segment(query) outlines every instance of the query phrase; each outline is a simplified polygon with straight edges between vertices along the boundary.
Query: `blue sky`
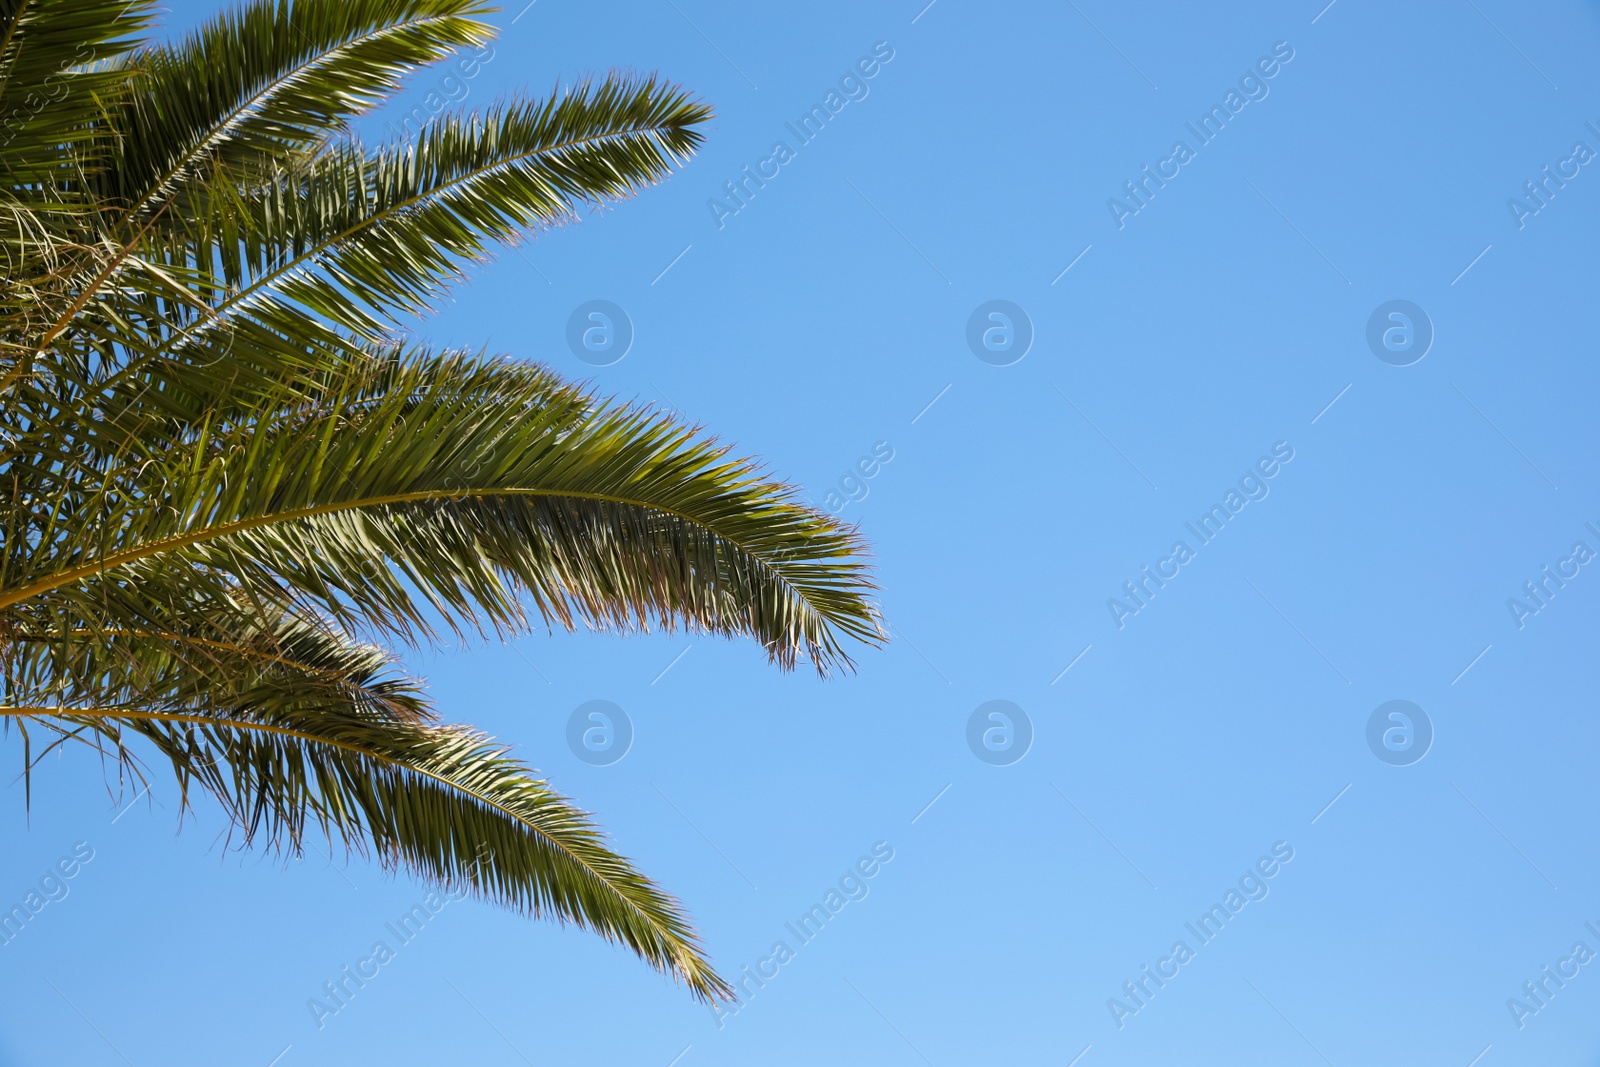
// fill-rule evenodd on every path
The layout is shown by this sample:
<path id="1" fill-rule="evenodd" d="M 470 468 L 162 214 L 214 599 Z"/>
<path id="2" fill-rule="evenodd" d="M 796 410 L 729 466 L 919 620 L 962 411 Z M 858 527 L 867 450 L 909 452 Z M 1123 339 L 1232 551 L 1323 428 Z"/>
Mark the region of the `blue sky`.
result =
<path id="1" fill-rule="evenodd" d="M 409 104 L 436 91 L 470 106 L 617 68 L 662 72 L 717 108 L 704 152 L 662 188 L 499 256 L 416 333 L 542 361 L 615 397 L 675 407 L 853 521 L 872 540 L 892 642 L 838 680 L 778 673 L 753 645 L 676 636 L 549 635 L 412 657 L 448 716 L 491 729 L 603 821 L 619 846 L 688 904 L 725 975 L 767 974 L 736 1014 L 720 1019 L 626 954 L 590 936 L 451 901 L 403 945 L 387 931 L 427 890 L 324 850 L 296 863 L 227 850 L 218 813 L 203 803 L 181 828 L 170 784 L 124 812 L 81 753 L 36 773 L 31 814 L 16 784 L 0 812 L 8 908 L 64 860 L 73 874 L 0 956 L 0 1063 L 315 1065 L 356 1062 L 723 1064 L 1593 1064 L 1600 1060 L 1600 824 L 1593 640 L 1600 620 L 1600 485 L 1594 463 L 1596 233 L 1600 220 L 1596 6 L 1474 0 L 1400 7 L 1353 0 L 1228 5 L 817 3 L 781 11 L 701 0 L 543 1 L 495 16 L 503 34 L 470 80 L 418 77 Z M 573 312 L 598 299 L 622 309 L 634 335 L 624 358 L 582 360 L 566 341 Z M 569 745 L 569 718 L 592 700 L 622 708 L 633 738 L 614 763 Z M 400 947 L 320 1029 L 306 1002 L 383 940 Z M 807 144 L 788 129 L 834 90 L 839 109 Z M 1025 354 L 982 347 L 988 329 L 1033 336 Z M 769 177 L 741 206 L 726 197 L 747 166 Z M 183 0 L 166 25 L 186 29 L 214 6 Z M 830 917 L 807 941 L 789 928 L 816 905 Z"/>

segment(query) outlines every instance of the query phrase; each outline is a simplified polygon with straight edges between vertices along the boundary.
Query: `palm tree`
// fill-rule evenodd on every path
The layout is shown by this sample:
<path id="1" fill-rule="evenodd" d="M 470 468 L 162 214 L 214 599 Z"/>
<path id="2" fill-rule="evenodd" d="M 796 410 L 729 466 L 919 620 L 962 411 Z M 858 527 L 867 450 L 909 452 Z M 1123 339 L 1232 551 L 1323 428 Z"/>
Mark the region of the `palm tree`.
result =
<path id="1" fill-rule="evenodd" d="M 148 0 L 0 0 L 0 246 L 6 258 L 0 326 L 0 717 L 19 731 L 25 772 L 55 745 L 81 741 L 109 755 L 118 780 L 142 779 L 148 758 L 169 761 L 186 806 L 192 787 L 216 797 L 244 842 L 297 853 L 311 832 L 429 881 L 541 917 L 576 923 L 624 945 L 707 1000 L 732 996 L 705 957 L 683 908 L 608 846 L 593 822 L 480 731 L 443 722 L 392 651 L 465 635 L 511 635 L 539 624 L 627 631 L 677 627 L 756 638 L 783 669 L 805 658 L 824 674 L 847 664 L 846 640 L 879 640 L 863 546 L 854 531 L 799 503 L 792 491 L 692 428 L 649 410 L 604 402 L 534 364 L 408 343 L 401 327 L 496 245 L 660 182 L 697 150 L 710 109 L 656 78 L 612 75 L 541 100 L 513 98 L 476 113 L 441 113 L 413 137 L 371 148 L 351 133 L 351 120 L 395 94 L 408 73 L 491 39 L 477 0 L 256 0 L 172 45 L 141 40 L 154 11 Z"/>

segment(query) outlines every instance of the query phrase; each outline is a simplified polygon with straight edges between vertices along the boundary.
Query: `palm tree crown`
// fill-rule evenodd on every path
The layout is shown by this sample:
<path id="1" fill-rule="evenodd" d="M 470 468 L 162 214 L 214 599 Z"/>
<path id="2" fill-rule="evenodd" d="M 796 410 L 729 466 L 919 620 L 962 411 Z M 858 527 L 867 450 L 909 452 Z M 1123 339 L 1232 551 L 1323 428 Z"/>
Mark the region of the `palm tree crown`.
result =
<path id="1" fill-rule="evenodd" d="M 848 664 L 845 641 L 879 639 L 862 545 L 854 531 L 805 506 L 756 466 L 663 414 L 601 401 L 534 364 L 410 344 L 402 326 L 495 245 L 661 181 L 697 150 L 709 109 L 658 78 L 612 75 L 539 100 L 514 98 L 473 114 L 441 113 L 415 135 L 372 148 L 350 132 L 351 120 L 392 96 L 407 73 L 492 37 L 476 0 L 256 0 L 172 45 L 143 41 L 153 7 L 143 0 L 0 0 L 0 247 L 7 257 L 0 306 L 0 714 L 23 740 L 25 767 L 65 741 L 89 742 L 141 776 L 141 749 L 169 760 L 184 796 L 196 786 L 218 798 L 245 841 L 297 850 L 311 829 L 422 877 L 531 914 L 580 924 L 626 946 L 706 999 L 732 995 L 705 958 L 683 908 L 610 848 L 592 821 L 480 731 L 444 723 L 390 649 L 459 634 L 514 634 L 538 623 L 620 630 L 679 627 L 756 638 L 783 668 L 807 658 L 821 673 Z"/>

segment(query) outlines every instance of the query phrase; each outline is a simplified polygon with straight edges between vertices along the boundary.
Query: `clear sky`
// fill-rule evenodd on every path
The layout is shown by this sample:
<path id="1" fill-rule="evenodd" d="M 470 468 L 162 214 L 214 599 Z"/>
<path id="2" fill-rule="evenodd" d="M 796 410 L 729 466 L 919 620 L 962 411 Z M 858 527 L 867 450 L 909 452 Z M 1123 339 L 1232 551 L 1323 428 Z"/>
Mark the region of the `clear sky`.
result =
<path id="1" fill-rule="evenodd" d="M 1600 828 L 1594 646 L 1600 613 L 1600 483 L 1595 469 L 1597 233 L 1600 229 L 1600 12 L 1593 3 L 1158 2 L 725 4 L 708 0 L 541 0 L 495 16 L 504 33 L 470 80 L 422 75 L 411 91 L 481 103 L 615 68 L 662 72 L 716 106 L 706 150 L 663 188 L 501 255 L 417 333 L 542 361 L 611 395 L 677 408 L 855 522 L 873 543 L 892 642 L 830 682 L 770 668 L 754 644 L 667 636 L 555 635 L 413 657 L 447 715 L 494 731 L 602 820 L 621 848 L 689 905 L 722 972 L 752 992 L 724 1019 L 602 940 L 466 902 L 449 903 L 403 944 L 388 931 L 426 889 L 324 850 L 295 863 L 227 850 L 217 812 L 203 804 L 181 829 L 169 781 L 122 815 L 84 754 L 40 768 L 29 815 L 18 784 L 0 810 L 0 904 L 19 902 L 65 856 L 73 875 L 0 955 L 0 1064 L 281 1065 L 367 1063 L 727 1065 L 1594 1064 L 1600 1056 Z M 624 358 L 568 346 L 568 318 L 595 299 L 623 309 L 633 336 Z M 623 758 L 569 745 L 569 719 L 591 700 L 622 708 L 633 734 Z M 308 1002 L 382 940 L 395 956 L 320 1026 Z M 190 26 L 215 4 L 175 0 L 167 27 Z M 817 104 L 830 116 L 808 142 L 791 129 Z"/>

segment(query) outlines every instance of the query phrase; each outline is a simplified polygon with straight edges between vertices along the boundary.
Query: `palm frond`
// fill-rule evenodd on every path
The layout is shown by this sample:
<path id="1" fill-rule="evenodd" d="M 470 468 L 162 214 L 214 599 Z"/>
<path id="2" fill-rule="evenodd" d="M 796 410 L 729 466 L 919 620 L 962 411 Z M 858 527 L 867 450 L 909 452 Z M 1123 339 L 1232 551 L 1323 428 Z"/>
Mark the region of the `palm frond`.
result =
<path id="1" fill-rule="evenodd" d="M 447 56 L 455 47 L 481 44 L 491 37 L 493 28 L 475 18 L 488 10 L 481 0 L 259 0 L 215 20 L 177 44 L 143 49 L 129 60 L 140 72 L 140 88 L 111 119 L 121 150 L 102 190 L 108 199 L 122 203 L 135 216 L 156 210 L 197 174 L 247 180 L 256 166 L 282 164 L 294 155 L 338 133 L 350 117 L 383 101 L 412 69 Z"/>
<path id="2" fill-rule="evenodd" d="M 514 240 L 524 228 L 548 226 L 576 218 L 580 206 L 626 197 L 665 178 L 698 148 L 711 110 L 659 79 L 613 75 L 596 85 L 582 84 L 543 100 L 516 100 L 478 113 L 441 115 L 414 138 L 370 152 L 354 141 L 328 147 L 308 162 L 282 168 L 249 189 L 209 196 L 210 210 L 171 235 L 162 261 L 172 269 L 196 269 L 195 288 L 216 298 L 214 308 L 186 324 L 181 346 L 211 337 L 216 326 L 245 313 L 288 335 L 301 331 L 308 316 L 379 339 L 394 325 L 396 313 L 422 311 L 459 275 L 461 263 L 483 258 L 490 243 Z"/>
<path id="3" fill-rule="evenodd" d="M 673 417 L 597 397 L 525 362 L 406 347 L 402 317 L 433 305 L 467 265 L 530 230 L 544 230 L 661 181 L 697 151 L 711 110 L 665 80 L 623 74 L 428 122 L 418 134 L 369 150 L 349 133 L 350 119 L 392 95 L 409 71 L 491 37 L 480 0 L 252 0 L 175 44 L 143 44 L 149 0 L 0 0 L 0 666 L 0 719 L 20 730 L 28 771 L 42 739 L 88 742 L 135 775 L 150 744 L 170 762 L 180 787 L 215 794 L 248 843 L 300 850 L 313 830 L 434 883 L 599 932 L 713 999 L 733 994 L 707 963 L 682 908 L 607 844 L 591 821 L 500 745 L 469 727 L 445 725 L 389 645 L 544 625 L 622 630 L 683 627 L 756 639 L 783 668 L 807 658 L 821 673 L 849 665 L 848 643 L 880 641 L 865 545 L 855 530 L 811 509 L 759 465 Z"/>
<path id="4" fill-rule="evenodd" d="M 408 589 L 420 589 L 430 607 L 471 625 L 481 619 L 507 631 L 524 627 L 523 595 L 546 621 L 622 629 L 687 626 L 709 633 L 753 636 L 786 668 L 804 654 L 820 672 L 850 663 L 841 638 L 878 639 L 862 545 L 853 531 L 801 504 L 748 461 L 731 460 L 725 448 L 664 415 L 606 406 L 540 368 L 500 360 L 395 353 L 350 365 L 320 405 L 295 411 L 282 398 L 229 425 L 211 425 L 196 437 L 141 441 L 136 478 L 96 504 L 101 519 L 89 528 L 52 522 L 48 551 L 54 570 L 23 566 L 28 579 L 0 587 L 0 608 L 46 594 L 81 600 L 85 614 L 122 567 L 146 562 L 190 574 L 197 565 L 269 595 L 286 584 L 321 610 L 352 624 L 363 621 L 413 640 L 428 624 Z M 153 495 L 168 503 L 158 510 L 143 504 Z M 159 570 L 140 578 L 159 585 Z"/>
<path id="5" fill-rule="evenodd" d="M 0 714 L 79 740 L 87 735 L 121 761 L 135 761 L 134 737 L 146 739 L 169 761 L 185 794 L 195 784 L 219 799 L 245 836 L 241 844 L 300 850 L 310 826 L 360 852 L 371 850 L 382 865 L 535 917 L 573 923 L 619 943 L 683 982 L 701 999 L 728 998 L 732 992 L 712 970 L 681 907 L 611 848 L 589 818 L 490 738 L 469 728 L 373 713 L 385 705 L 337 700 L 309 674 L 284 669 L 281 660 L 240 687 L 225 654 L 188 662 L 168 661 L 168 676 L 189 676 L 178 687 L 198 691 L 189 699 L 155 699 L 145 692 L 135 706 L 7 703 Z M 147 666 L 172 646 L 167 634 L 151 638 L 119 636 L 123 644 L 151 644 L 133 657 Z"/>
<path id="6" fill-rule="evenodd" d="M 125 99 L 129 91 L 128 74 L 115 68 L 116 62 L 139 43 L 136 36 L 150 21 L 153 3 L 141 0 L 0 0 L 0 176 L 0 188 L 18 200 L 39 208 L 49 205 L 48 192 L 82 179 L 102 162 L 99 153 L 108 137 L 101 124 L 106 109 Z"/>
<path id="7" fill-rule="evenodd" d="M 220 601 L 185 602 L 168 618 L 126 620 L 116 607 L 80 625 L 33 615 L 30 629 L 14 628 L 4 649 L 5 696 L 0 718 L 35 725 L 67 739 L 94 742 L 138 774 L 134 737 L 146 739 L 170 761 L 186 803 L 192 785 L 216 796 L 245 835 L 242 843 L 300 851 L 311 826 L 355 851 L 372 851 L 384 865 L 528 914 L 577 924 L 627 946 L 707 999 L 730 993 L 709 966 L 680 907 L 612 849 L 590 820 L 490 738 L 470 728 L 443 725 L 415 684 L 382 649 L 354 642 L 324 621 L 293 614 L 267 616 L 239 593 Z"/>

